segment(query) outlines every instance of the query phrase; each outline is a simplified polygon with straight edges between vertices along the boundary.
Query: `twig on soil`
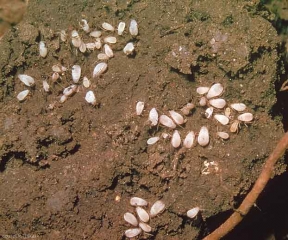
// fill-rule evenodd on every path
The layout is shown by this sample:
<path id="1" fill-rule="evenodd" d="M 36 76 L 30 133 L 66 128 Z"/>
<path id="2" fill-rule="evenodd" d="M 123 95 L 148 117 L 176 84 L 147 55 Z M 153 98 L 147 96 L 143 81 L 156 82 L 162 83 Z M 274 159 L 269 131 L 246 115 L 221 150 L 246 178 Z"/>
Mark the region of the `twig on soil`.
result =
<path id="1" fill-rule="evenodd" d="M 234 229 L 237 224 L 240 223 L 243 218 L 247 215 L 249 211 L 255 203 L 258 197 L 266 185 L 273 173 L 274 166 L 277 161 L 285 152 L 288 147 L 288 132 L 286 132 L 284 136 L 281 138 L 273 152 L 271 153 L 264 166 L 262 171 L 254 185 L 252 189 L 248 194 L 239 207 L 228 219 L 213 232 L 204 238 L 203 240 L 213 240 L 220 239 L 230 232 L 230 231 Z"/>

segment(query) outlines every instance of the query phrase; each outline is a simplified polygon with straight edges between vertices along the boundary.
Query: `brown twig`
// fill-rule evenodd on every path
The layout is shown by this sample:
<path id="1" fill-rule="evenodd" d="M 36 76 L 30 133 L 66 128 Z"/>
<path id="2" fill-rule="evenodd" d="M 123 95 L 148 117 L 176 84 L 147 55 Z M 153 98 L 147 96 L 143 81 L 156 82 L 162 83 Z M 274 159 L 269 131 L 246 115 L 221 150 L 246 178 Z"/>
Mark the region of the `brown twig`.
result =
<path id="1" fill-rule="evenodd" d="M 221 225 L 213 232 L 204 238 L 203 240 L 213 240 L 220 239 L 230 232 L 247 214 L 253 205 L 255 204 L 256 200 L 266 185 L 272 175 L 275 164 L 279 158 L 283 155 L 285 151 L 288 147 L 288 132 L 286 132 L 284 136 L 281 138 L 273 152 L 271 153 L 264 166 L 262 171 L 254 185 L 252 189 L 248 194 L 238 209 Z"/>

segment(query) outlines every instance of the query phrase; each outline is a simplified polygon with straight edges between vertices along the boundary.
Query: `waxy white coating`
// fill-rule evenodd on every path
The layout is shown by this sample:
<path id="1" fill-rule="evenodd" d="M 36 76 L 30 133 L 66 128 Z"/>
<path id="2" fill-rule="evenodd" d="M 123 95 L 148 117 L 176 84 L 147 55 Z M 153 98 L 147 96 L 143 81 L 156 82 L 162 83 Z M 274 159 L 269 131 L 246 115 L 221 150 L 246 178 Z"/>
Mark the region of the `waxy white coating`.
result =
<path id="1" fill-rule="evenodd" d="M 136 210 L 136 212 L 139 218 L 142 222 L 148 222 L 150 218 L 149 215 L 146 210 L 141 207 L 137 206 L 135 210 Z"/>
<path id="2" fill-rule="evenodd" d="M 148 232 L 148 233 L 152 231 L 152 229 L 150 225 L 149 225 L 145 223 L 141 222 L 140 221 L 139 226 L 144 232 Z"/>
<path id="3" fill-rule="evenodd" d="M 100 76 L 102 74 L 106 71 L 108 66 L 107 63 L 103 62 L 99 63 L 95 66 L 95 67 L 93 71 L 93 78 Z"/>
<path id="4" fill-rule="evenodd" d="M 125 231 L 125 236 L 129 238 L 132 238 L 138 236 L 142 231 L 142 229 L 140 228 L 132 228 L 134 229 L 129 229 Z"/>
<path id="5" fill-rule="evenodd" d="M 138 221 L 136 217 L 131 213 L 130 212 L 126 212 L 124 215 L 124 220 L 130 224 L 134 226 L 138 226 Z"/>
<path id="6" fill-rule="evenodd" d="M 45 58 L 47 56 L 48 50 L 45 44 L 45 42 L 41 41 L 39 43 L 39 53 L 41 57 Z"/>
<path id="7" fill-rule="evenodd" d="M 246 109 L 246 105 L 242 103 L 234 103 L 230 105 L 232 106 L 231 107 L 235 110 L 239 112 L 245 111 Z"/>
<path id="8" fill-rule="evenodd" d="M 81 67 L 79 65 L 75 65 L 73 66 L 72 67 L 72 79 L 74 83 L 78 83 L 79 80 L 81 76 Z"/>
<path id="9" fill-rule="evenodd" d="M 127 43 L 123 50 L 123 52 L 127 55 L 129 55 L 133 53 L 135 48 L 133 43 L 132 42 L 128 42 L 130 43 Z"/>
<path id="10" fill-rule="evenodd" d="M 176 128 L 176 124 L 174 123 L 172 119 L 165 115 L 161 115 L 159 118 L 159 122 L 163 125 L 169 128 L 173 128 L 172 129 Z"/>
<path id="11" fill-rule="evenodd" d="M 136 105 L 136 115 L 139 115 L 137 116 L 141 115 L 144 109 L 144 104 L 145 106 L 144 102 L 140 101 L 138 101 Z"/>
<path id="12" fill-rule="evenodd" d="M 113 51 L 109 45 L 108 44 L 104 44 L 104 51 L 106 55 L 110 58 L 112 58 L 114 55 Z"/>
<path id="13" fill-rule="evenodd" d="M 226 105 L 226 101 L 224 99 L 218 98 L 217 99 L 213 99 L 209 100 L 209 104 L 214 107 L 220 109 L 224 108 Z"/>
<path id="14" fill-rule="evenodd" d="M 217 136 L 225 140 L 229 139 L 229 134 L 225 132 L 217 132 L 217 134 L 216 132 Z"/>
<path id="15" fill-rule="evenodd" d="M 28 90 L 25 90 L 21 91 L 19 94 L 18 92 L 17 98 L 20 102 L 25 100 L 28 95 L 30 91 Z"/>
<path id="16" fill-rule="evenodd" d="M 189 149 L 190 148 L 193 146 L 195 139 L 195 135 L 194 131 L 190 131 L 186 136 L 183 142 L 183 145 L 184 147 Z"/>
<path id="17" fill-rule="evenodd" d="M 238 116 L 238 120 L 244 122 L 251 122 L 253 119 L 253 114 L 249 113 L 244 113 Z"/>
<path id="18" fill-rule="evenodd" d="M 148 139 L 147 142 L 148 145 L 152 145 L 159 141 L 160 138 L 158 137 L 152 137 Z"/>
<path id="19" fill-rule="evenodd" d="M 96 98 L 93 92 L 94 91 L 88 91 L 86 94 L 85 99 L 87 102 L 93 105 L 97 104 L 96 103 Z"/>
<path id="20" fill-rule="evenodd" d="M 200 210 L 200 208 L 199 207 L 195 207 L 187 211 L 187 216 L 190 218 L 195 218 L 198 214 Z"/>
<path id="21" fill-rule="evenodd" d="M 150 121 L 152 126 L 156 126 L 158 123 L 158 113 L 156 109 L 157 108 L 152 108 L 149 113 L 149 121 Z"/>
<path id="22" fill-rule="evenodd" d="M 133 36 L 137 36 L 138 34 L 138 25 L 136 21 L 137 20 L 132 19 L 130 23 L 129 30 L 130 34 Z"/>
<path id="23" fill-rule="evenodd" d="M 220 96 L 223 92 L 224 88 L 223 87 L 220 83 L 215 83 L 217 84 L 212 85 L 208 92 L 206 96 L 207 98 L 208 99 L 209 99 Z"/>
<path id="24" fill-rule="evenodd" d="M 120 22 L 118 25 L 117 31 L 118 35 L 122 35 L 125 29 L 126 24 L 124 23 L 126 22 Z"/>
<path id="25" fill-rule="evenodd" d="M 113 32 L 115 30 L 113 26 L 110 24 L 106 22 L 105 21 L 102 25 L 102 28 L 108 31 L 112 31 Z"/>
<path id="26" fill-rule="evenodd" d="M 154 217 L 164 211 L 165 207 L 165 205 L 163 201 L 159 200 L 155 202 L 151 207 L 150 212 L 150 216 L 151 218 Z"/>
<path id="27" fill-rule="evenodd" d="M 211 88 L 207 87 L 198 87 L 196 90 L 196 92 L 201 95 L 202 95 L 206 94 L 209 90 Z"/>
<path id="28" fill-rule="evenodd" d="M 19 74 L 18 77 L 20 80 L 22 82 L 27 86 L 31 87 L 32 86 L 36 83 L 35 82 L 34 78 L 31 77 L 31 76 L 23 74 Z"/>
<path id="29" fill-rule="evenodd" d="M 79 48 L 82 42 L 82 41 L 77 31 L 75 30 L 74 29 L 71 33 L 71 38 L 72 38 L 71 42 L 72 40 L 72 45 L 77 48 Z"/>
<path id="30" fill-rule="evenodd" d="M 171 117 L 174 121 L 176 124 L 180 125 L 184 123 L 185 123 L 185 121 L 182 115 L 172 110 L 170 111 L 169 112 L 169 113 Z"/>
<path id="31" fill-rule="evenodd" d="M 223 125 L 227 125 L 229 122 L 229 118 L 227 116 L 220 114 L 215 114 L 214 117 L 217 121 Z"/>
<path id="32" fill-rule="evenodd" d="M 181 144 L 181 138 L 179 133 L 176 129 L 173 134 L 171 139 L 171 143 L 174 148 L 178 148 Z"/>
<path id="33" fill-rule="evenodd" d="M 130 204 L 133 206 L 147 206 L 148 204 L 149 203 L 145 200 L 141 198 L 137 197 L 132 197 L 130 200 Z"/>
<path id="34" fill-rule="evenodd" d="M 203 126 L 203 128 L 202 126 L 198 135 L 198 138 L 197 139 L 200 146 L 204 147 L 208 145 L 209 143 L 209 131 L 207 127 L 205 126 Z"/>

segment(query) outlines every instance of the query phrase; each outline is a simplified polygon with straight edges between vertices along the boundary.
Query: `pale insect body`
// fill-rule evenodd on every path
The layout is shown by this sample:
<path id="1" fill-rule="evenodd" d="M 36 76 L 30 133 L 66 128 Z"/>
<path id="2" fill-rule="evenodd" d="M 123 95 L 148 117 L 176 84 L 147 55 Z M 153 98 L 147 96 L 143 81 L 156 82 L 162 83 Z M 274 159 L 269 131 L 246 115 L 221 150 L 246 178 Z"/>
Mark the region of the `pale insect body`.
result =
<path id="1" fill-rule="evenodd" d="M 108 56 L 104 53 L 99 53 L 97 56 L 97 57 L 99 60 L 103 60 L 104 61 L 109 60 L 109 56 Z"/>
<path id="2" fill-rule="evenodd" d="M 28 75 L 24 74 L 19 74 L 18 77 L 22 83 L 23 82 L 26 86 L 32 87 L 35 83 L 35 82 L 34 78 Z"/>
<path id="3" fill-rule="evenodd" d="M 187 103 L 182 109 L 181 107 L 181 111 L 185 116 L 186 114 L 186 116 L 190 114 L 192 109 L 194 109 L 195 105 L 192 103 Z"/>
<path id="4" fill-rule="evenodd" d="M 141 198 L 137 197 L 132 197 L 130 200 L 130 204 L 133 206 L 147 206 L 148 204 L 149 203 L 145 200 Z"/>
<path id="5" fill-rule="evenodd" d="M 139 115 L 137 116 L 141 115 L 144 109 L 144 104 L 145 106 L 144 102 L 140 101 L 138 101 L 136 105 L 136 115 Z"/>
<path id="6" fill-rule="evenodd" d="M 248 123 L 246 122 L 251 122 L 253 119 L 253 114 L 249 113 L 244 113 L 240 115 L 239 114 L 238 119 L 240 121 L 245 122 Z"/>
<path id="7" fill-rule="evenodd" d="M 207 105 L 207 99 L 205 97 L 201 97 L 199 101 L 199 105 L 202 106 L 202 107 Z"/>
<path id="8" fill-rule="evenodd" d="M 61 30 L 60 33 L 60 38 L 62 42 L 66 42 L 67 40 L 67 34 L 65 30 Z"/>
<path id="9" fill-rule="evenodd" d="M 196 90 L 196 92 L 201 95 L 202 95 L 206 94 L 209 90 L 211 88 L 207 87 L 198 87 Z"/>
<path id="10" fill-rule="evenodd" d="M 169 128 L 173 128 L 172 129 L 176 128 L 176 124 L 174 123 L 172 119 L 165 115 L 161 115 L 159 118 L 159 122 L 163 125 Z"/>
<path id="11" fill-rule="evenodd" d="M 237 132 L 237 134 L 240 127 L 240 121 L 238 120 L 234 120 L 230 127 L 230 132 L 234 132 L 233 133 Z"/>
<path id="12" fill-rule="evenodd" d="M 178 148 L 181 144 L 181 138 L 179 133 L 176 129 L 173 134 L 171 139 L 171 143 L 174 148 Z"/>
<path id="13" fill-rule="evenodd" d="M 50 91 L 50 87 L 47 81 L 45 80 L 43 80 L 43 88 L 45 92 L 49 92 Z"/>
<path id="14" fill-rule="evenodd" d="M 148 139 L 147 142 L 148 145 L 152 145 L 159 141 L 160 138 L 158 137 L 152 137 Z"/>
<path id="15" fill-rule="evenodd" d="M 150 218 L 149 215 L 146 210 L 141 207 L 137 206 L 135 210 L 136 210 L 136 212 L 139 218 L 142 222 L 148 222 Z"/>
<path id="16" fill-rule="evenodd" d="M 79 65 L 75 65 L 73 66 L 72 67 L 72 79 L 74 83 L 78 83 L 79 80 L 81 76 L 81 67 Z"/>
<path id="17" fill-rule="evenodd" d="M 72 95 L 76 92 L 77 88 L 77 85 L 71 85 L 69 86 L 63 90 L 63 94 L 67 97 Z"/>
<path id="18" fill-rule="evenodd" d="M 124 215 L 124 220 L 130 224 L 134 226 L 138 226 L 138 221 L 136 217 L 131 213 L 130 212 L 126 212 Z"/>
<path id="19" fill-rule="evenodd" d="M 104 51 L 106 55 L 110 58 L 112 58 L 114 55 L 113 51 L 109 45 L 108 44 L 104 44 Z"/>
<path id="20" fill-rule="evenodd" d="M 81 37 L 80 39 L 79 33 L 75 30 L 74 29 L 71 33 L 71 38 L 72 38 L 71 42 L 72 40 L 72 45 L 77 48 L 79 48 L 82 42 Z"/>
<path id="21" fill-rule="evenodd" d="M 110 36 L 106 37 L 105 36 L 104 41 L 105 43 L 114 44 L 118 41 L 117 40 L 116 37 Z"/>
<path id="22" fill-rule="evenodd" d="M 139 226 L 144 232 L 148 232 L 148 233 L 152 231 L 152 230 L 151 226 L 146 223 L 141 222 L 140 221 Z"/>
<path id="23" fill-rule="evenodd" d="M 93 105 L 96 105 L 96 98 L 93 92 L 94 91 L 88 91 L 86 94 L 85 99 L 87 102 Z"/>
<path id="24" fill-rule="evenodd" d="M 205 112 L 205 117 L 209 119 L 209 117 L 210 119 L 212 115 L 214 110 L 213 107 L 210 107 L 206 109 Z"/>
<path id="25" fill-rule="evenodd" d="M 89 88 L 91 84 L 90 80 L 85 76 L 83 78 L 83 85 L 85 88 Z"/>
<path id="26" fill-rule="evenodd" d="M 47 56 L 48 50 L 46 46 L 44 41 L 40 41 L 39 44 L 39 52 L 41 57 L 45 58 Z"/>
<path id="27" fill-rule="evenodd" d="M 138 25 L 136 21 L 137 20 L 132 19 L 130 23 L 129 30 L 130 34 L 133 36 L 137 36 L 138 34 Z"/>
<path id="28" fill-rule="evenodd" d="M 212 85 L 208 92 L 206 96 L 207 98 L 208 99 L 209 99 L 220 96 L 223 92 L 224 88 L 223 87 L 220 83 L 215 83 L 217 84 Z"/>
<path id="29" fill-rule="evenodd" d="M 197 139 L 200 146 L 204 147 L 208 145 L 209 141 L 209 131 L 207 127 L 204 126 L 202 127 L 201 128 L 198 135 L 198 139 Z"/>
<path id="30" fill-rule="evenodd" d="M 85 53 L 87 48 L 85 43 L 84 43 L 82 40 L 79 48 L 80 52 Z"/>
<path id="31" fill-rule="evenodd" d="M 219 98 L 217 99 L 213 99 L 209 100 L 209 104 L 216 108 L 221 109 L 225 107 L 226 105 L 226 101 L 223 99 Z"/>
<path id="32" fill-rule="evenodd" d="M 233 103 L 235 104 L 231 104 L 231 107 L 235 110 L 239 112 L 245 111 L 246 109 L 246 105 L 242 103 Z"/>
<path id="33" fill-rule="evenodd" d="M 169 113 L 171 117 L 174 121 L 176 124 L 180 125 L 186 122 L 181 114 L 178 113 L 172 110 L 173 111 L 169 111 Z"/>
<path id="34" fill-rule="evenodd" d="M 214 117 L 217 121 L 223 125 L 227 125 L 229 122 L 229 118 L 227 116 L 220 114 L 215 114 Z"/>
<path id="35" fill-rule="evenodd" d="M 97 77 L 104 73 L 107 69 L 108 66 L 107 63 L 101 62 L 103 63 L 98 63 L 95 67 L 93 71 L 93 78 Z"/>
<path id="36" fill-rule="evenodd" d="M 159 200 L 157 201 L 151 206 L 150 213 L 150 217 L 152 218 L 163 212 L 165 209 L 165 205 L 163 201 Z"/>
<path id="37" fill-rule="evenodd" d="M 195 139 L 195 133 L 192 131 L 190 131 L 186 136 L 183 142 L 184 147 L 188 148 L 188 149 L 192 147 L 194 143 Z"/>
<path id="38" fill-rule="evenodd" d="M 90 32 L 89 36 L 90 35 L 92 37 L 97 38 L 101 37 L 102 33 L 101 31 L 97 30 Z"/>
<path id="39" fill-rule="evenodd" d="M 225 140 L 229 139 L 229 134 L 225 132 L 218 132 L 216 133 L 219 138 L 220 136 L 220 138 Z"/>
<path id="40" fill-rule="evenodd" d="M 20 92 L 19 92 L 17 96 L 17 98 L 20 102 L 25 100 L 28 95 L 30 91 L 28 90 L 24 90 Z"/>
<path id="41" fill-rule="evenodd" d="M 89 33 L 90 32 L 90 28 L 87 21 L 88 20 L 82 19 L 80 23 L 79 24 L 83 31 L 86 31 L 84 32 Z"/>
<path id="42" fill-rule="evenodd" d="M 86 48 L 91 51 L 95 51 L 93 50 L 96 48 L 96 44 L 94 43 L 86 43 Z"/>
<path id="43" fill-rule="evenodd" d="M 156 126 L 158 123 L 158 113 L 156 109 L 157 108 L 152 108 L 149 113 L 149 121 L 150 121 L 152 126 Z"/>
<path id="44" fill-rule="evenodd" d="M 132 42 L 128 42 L 130 43 L 127 43 L 123 50 L 123 52 L 127 55 L 129 55 L 133 53 L 135 48 L 134 49 L 134 44 Z"/>
<path id="45" fill-rule="evenodd" d="M 199 207 L 195 207 L 187 211 L 187 215 L 188 217 L 193 219 L 194 218 L 197 216 L 200 210 L 200 208 Z"/>
<path id="46" fill-rule="evenodd" d="M 129 238 L 133 238 L 139 235 L 142 231 L 142 229 L 140 228 L 131 228 L 133 229 L 129 229 L 125 231 L 125 236 Z"/>
<path id="47" fill-rule="evenodd" d="M 118 35 L 122 35 L 125 29 L 126 24 L 124 23 L 126 22 L 120 22 L 118 25 L 117 31 Z"/>
<path id="48" fill-rule="evenodd" d="M 105 21 L 102 25 L 102 28 L 108 31 L 110 31 L 114 32 L 115 29 L 114 28 L 112 25 L 106 22 Z"/>

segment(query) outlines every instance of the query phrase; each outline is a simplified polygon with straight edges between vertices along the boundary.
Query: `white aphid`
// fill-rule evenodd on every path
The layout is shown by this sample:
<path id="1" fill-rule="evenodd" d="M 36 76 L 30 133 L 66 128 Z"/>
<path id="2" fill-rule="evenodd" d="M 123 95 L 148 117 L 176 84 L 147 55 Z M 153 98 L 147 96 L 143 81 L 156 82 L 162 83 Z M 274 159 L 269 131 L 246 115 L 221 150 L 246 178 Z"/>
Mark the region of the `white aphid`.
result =
<path id="1" fill-rule="evenodd" d="M 170 137 L 170 135 L 166 133 L 162 133 L 161 135 L 163 138 L 164 139 L 168 139 L 166 138 Z"/>
<path id="2" fill-rule="evenodd" d="M 62 103 L 63 103 L 67 100 L 68 96 L 64 95 L 63 94 L 60 98 L 59 102 Z"/>
<path id="3" fill-rule="evenodd" d="M 94 51 L 95 47 L 96 49 L 96 44 L 94 43 L 87 43 L 85 44 L 87 49 L 90 51 Z"/>
<path id="4" fill-rule="evenodd" d="M 206 109 L 205 112 L 205 117 L 209 119 L 212 115 L 214 110 L 213 107 L 210 107 Z"/>
<path id="5" fill-rule="evenodd" d="M 158 123 L 158 113 L 156 109 L 157 108 L 152 108 L 149 113 L 149 121 L 150 121 L 152 126 L 156 126 Z"/>
<path id="6" fill-rule="evenodd" d="M 86 101 L 91 104 L 94 105 L 96 104 L 96 98 L 93 92 L 93 90 L 92 92 L 91 90 L 87 92 L 85 98 Z"/>
<path id="7" fill-rule="evenodd" d="M 182 109 L 181 107 L 181 112 L 185 115 L 187 116 L 188 115 L 192 112 L 190 111 L 196 106 L 192 103 L 187 103 Z"/>
<path id="8" fill-rule="evenodd" d="M 63 94 L 67 97 L 70 96 L 75 93 L 77 89 L 77 85 L 71 85 L 69 86 L 63 90 Z"/>
<path id="9" fill-rule="evenodd" d="M 107 43 L 111 44 L 115 44 L 117 41 L 116 37 L 112 36 L 108 36 L 104 38 L 104 42 Z"/>
<path id="10" fill-rule="evenodd" d="M 90 32 L 89 36 L 90 35 L 92 37 L 97 38 L 101 37 L 102 32 L 98 30 L 97 30 Z"/>
<path id="11" fill-rule="evenodd" d="M 90 80 L 85 76 L 83 78 L 83 85 L 85 88 L 89 88 L 91 84 Z"/>
<path id="12" fill-rule="evenodd" d="M 45 58 L 47 56 L 48 50 L 45 44 L 45 42 L 41 41 L 39 43 L 39 52 L 41 57 Z"/>
<path id="13" fill-rule="evenodd" d="M 171 143 L 174 148 L 178 148 L 181 144 L 181 138 L 179 133 L 176 129 L 173 134 L 171 139 Z"/>
<path id="14" fill-rule="evenodd" d="M 106 55 L 110 58 L 112 58 L 114 55 L 113 51 L 109 45 L 108 44 L 104 44 L 104 51 Z"/>
<path id="15" fill-rule="evenodd" d="M 67 34 L 65 30 L 61 30 L 60 33 L 60 38 L 62 42 L 66 42 L 67 40 Z"/>
<path id="16" fill-rule="evenodd" d="M 18 77 L 20 80 L 22 82 L 27 86 L 31 87 L 32 86 L 36 83 L 35 82 L 34 78 L 31 77 L 31 76 L 23 74 L 19 74 Z"/>
<path id="17" fill-rule="evenodd" d="M 190 131 L 186 136 L 183 142 L 184 147 L 188 148 L 188 149 L 192 147 L 194 143 L 195 139 L 195 133 L 192 131 Z"/>
<path id="18" fill-rule="evenodd" d="M 53 82 L 54 82 L 58 80 L 60 76 L 58 72 L 54 72 L 51 77 Z"/>
<path id="19" fill-rule="evenodd" d="M 95 45 L 96 48 L 99 49 L 102 47 L 102 42 L 100 38 L 96 38 Z"/>
<path id="20" fill-rule="evenodd" d="M 199 207 L 195 207 L 187 211 L 187 216 L 190 218 L 195 218 L 198 214 L 200 210 L 200 208 Z"/>
<path id="21" fill-rule="evenodd" d="M 105 21 L 102 25 L 102 28 L 108 31 L 112 31 L 113 32 L 115 30 L 113 26 L 110 24 L 106 22 Z"/>
<path id="22" fill-rule="evenodd" d="M 135 215 L 129 212 L 126 212 L 124 215 L 124 220 L 130 224 L 134 226 L 138 226 L 138 221 L 136 217 L 134 216 Z"/>
<path id="23" fill-rule="evenodd" d="M 253 114 L 249 113 L 244 113 L 238 116 L 238 120 L 244 122 L 251 122 L 253 119 Z"/>
<path id="24" fill-rule="evenodd" d="M 28 95 L 30 91 L 28 90 L 25 90 L 21 91 L 19 94 L 18 92 L 17 98 L 20 102 L 25 100 Z"/>
<path id="25" fill-rule="evenodd" d="M 209 90 L 211 88 L 207 87 L 198 87 L 196 90 L 197 93 L 201 95 L 206 94 Z"/>
<path id="26" fill-rule="evenodd" d="M 136 212 L 139 218 L 142 222 L 148 222 L 150 218 L 149 215 L 146 210 L 141 207 L 137 206 L 135 210 L 136 210 Z"/>
<path id="27" fill-rule="evenodd" d="M 106 71 L 108 66 L 107 63 L 101 62 L 102 63 L 98 63 L 95 67 L 93 71 L 93 78 L 100 76 L 102 74 Z"/>
<path id="28" fill-rule="evenodd" d="M 218 98 L 217 99 L 213 99 L 209 100 L 209 104 L 214 107 L 220 109 L 224 108 L 226 105 L 226 101 L 224 99 Z"/>
<path id="29" fill-rule="evenodd" d="M 74 83 L 78 83 L 79 80 L 81 76 L 81 67 L 79 65 L 75 65 L 73 66 L 72 67 L 72 79 Z"/>
<path id="30" fill-rule="evenodd" d="M 217 134 L 216 132 L 217 136 L 225 140 L 229 139 L 229 134 L 225 132 L 217 132 Z"/>
<path id="31" fill-rule="evenodd" d="M 215 114 L 214 117 L 217 121 L 223 125 L 227 125 L 229 122 L 229 118 L 227 116 L 220 114 Z"/>
<path id="32" fill-rule="evenodd" d="M 118 25 L 117 31 L 118 35 L 122 35 L 125 29 L 126 24 L 124 23 L 126 22 L 120 22 Z"/>
<path id="33" fill-rule="evenodd" d="M 72 40 L 72 45 L 77 48 L 79 48 L 82 42 L 81 37 L 80 39 L 79 33 L 75 30 L 74 29 L 71 33 L 71 38 L 72 38 L 71 42 Z"/>
<path id="34" fill-rule="evenodd" d="M 45 92 L 49 92 L 50 91 L 50 87 L 47 81 L 45 80 L 43 80 L 43 88 Z"/>
<path id="35" fill-rule="evenodd" d="M 138 116 L 142 114 L 144 107 L 145 103 L 141 101 L 138 101 L 136 105 L 136 115 L 138 115 Z"/>
<path id="36" fill-rule="evenodd" d="M 207 98 L 208 99 L 213 98 L 219 96 L 223 93 L 224 88 L 223 87 L 220 83 L 215 83 L 217 84 L 212 85 L 208 92 L 206 96 Z"/>
<path id="37" fill-rule="evenodd" d="M 56 64 L 52 66 L 52 71 L 54 72 L 61 73 L 66 71 L 68 69 L 60 64 Z"/>
<path id="38" fill-rule="evenodd" d="M 130 200 L 130 204 L 133 206 L 147 206 L 148 204 L 149 203 L 145 200 L 141 198 L 137 197 L 132 197 Z"/>
<path id="39" fill-rule="evenodd" d="M 161 213 L 165 210 L 165 205 L 163 201 L 159 200 L 158 200 L 151 206 L 150 213 L 150 217 L 152 218 Z"/>
<path id="40" fill-rule="evenodd" d="M 82 40 L 79 48 L 80 52 L 85 53 L 87 48 L 86 44 L 85 44 Z"/>
<path id="41" fill-rule="evenodd" d="M 103 60 L 104 61 L 109 59 L 109 57 L 104 53 L 99 53 L 97 56 L 97 57 L 99 60 Z"/>
<path id="42" fill-rule="evenodd" d="M 125 236 L 129 238 L 133 238 L 139 235 L 142 231 L 142 229 L 140 228 L 131 228 L 133 229 L 129 229 L 125 231 Z"/>
<path id="43" fill-rule="evenodd" d="M 174 123 L 172 119 L 165 115 L 161 115 L 159 118 L 159 122 L 163 125 L 169 128 L 173 128 L 172 129 L 176 128 L 176 124 Z"/>
<path id="44" fill-rule="evenodd" d="M 82 19 L 80 23 L 79 23 L 83 31 L 85 31 L 87 34 L 90 30 L 90 28 L 87 21 L 88 20 Z"/>
<path id="45" fill-rule="evenodd" d="M 152 230 L 151 226 L 146 223 L 141 222 L 140 221 L 139 226 L 144 232 L 148 232 L 148 233 L 152 231 Z"/>
<path id="46" fill-rule="evenodd" d="M 208 145 L 209 141 L 209 131 L 207 127 L 203 126 L 203 128 L 202 126 L 198 135 L 198 139 L 197 139 L 200 146 L 204 146 L 203 147 Z"/>
<path id="47" fill-rule="evenodd" d="M 159 141 L 160 138 L 158 137 L 152 137 L 148 139 L 147 142 L 148 145 L 152 145 Z"/>
<path id="48" fill-rule="evenodd" d="M 235 104 L 231 104 L 231 107 L 235 110 L 239 112 L 241 112 L 245 110 L 246 110 L 246 105 L 242 103 L 233 103 Z"/>
<path id="49" fill-rule="evenodd" d="M 202 106 L 206 106 L 207 104 L 207 99 L 205 97 L 201 97 L 199 101 L 199 105 Z"/>
<path id="50" fill-rule="evenodd" d="M 130 34 L 133 36 L 137 36 L 138 34 L 138 25 L 136 21 L 137 20 L 132 19 L 130 23 L 129 30 Z"/>
<path id="51" fill-rule="evenodd" d="M 134 49 L 134 44 L 132 42 L 128 42 L 130 43 L 127 43 L 123 50 L 123 52 L 127 55 L 129 55 L 133 53 L 135 48 Z"/>
<path id="52" fill-rule="evenodd" d="M 180 125 L 186 122 L 181 114 L 178 113 L 172 110 L 170 111 L 169 112 L 169 113 L 171 117 L 174 121 L 176 124 Z"/>

